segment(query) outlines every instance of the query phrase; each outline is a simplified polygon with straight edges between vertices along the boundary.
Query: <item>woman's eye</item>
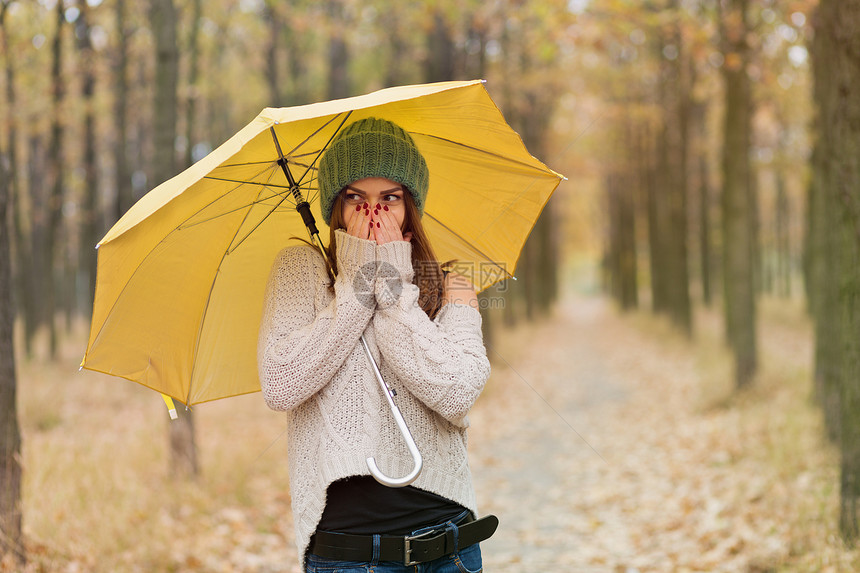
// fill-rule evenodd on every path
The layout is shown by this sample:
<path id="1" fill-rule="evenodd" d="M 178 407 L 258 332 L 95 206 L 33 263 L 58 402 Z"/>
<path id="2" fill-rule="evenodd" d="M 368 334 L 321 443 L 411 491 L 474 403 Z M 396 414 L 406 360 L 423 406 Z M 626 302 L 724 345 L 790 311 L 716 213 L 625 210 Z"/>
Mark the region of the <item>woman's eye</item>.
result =
<path id="1" fill-rule="evenodd" d="M 384 201 L 387 202 L 393 202 L 397 201 L 401 199 L 400 195 L 393 194 L 389 194 L 384 197 Z"/>
<path id="2" fill-rule="evenodd" d="M 356 203 L 362 200 L 361 196 L 357 194 L 353 193 L 348 193 L 344 195 L 345 200 L 350 203 Z"/>

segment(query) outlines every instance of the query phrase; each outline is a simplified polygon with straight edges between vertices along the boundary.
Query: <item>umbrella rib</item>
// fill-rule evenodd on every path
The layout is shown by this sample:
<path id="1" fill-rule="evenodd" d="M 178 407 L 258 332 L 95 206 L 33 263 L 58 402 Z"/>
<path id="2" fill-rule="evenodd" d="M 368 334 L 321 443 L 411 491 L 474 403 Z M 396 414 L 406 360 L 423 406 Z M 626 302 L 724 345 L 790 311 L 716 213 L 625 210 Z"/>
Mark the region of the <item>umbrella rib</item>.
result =
<path id="1" fill-rule="evenodd" d="M 285 154 L 285 157 L 289 158 L 302 146 L 328 126 L 331 123 L 337 119 L 343 112 L 339 112 L 333 116 L 321 126 L 313 132 L 293 148 L 289 153 Z M 348 111 L 343 121 L 346 120 L 352 112 Z M 339 131 L 343 124 L 343 122 L 341 124 L 335 132 Z M 327 147 L 331 140 L 330 138 L 323 150 Z M 323 149 L 314 152 L 316 153 L 321 153 Z M 307 154 L 303 154 L 298 156 L 303 156 Z"/>
<path id="2" fill-rule="evenodd" d="M 276 209 L 282 205 L 285 200 L 289 197 L 289 193 L 284 193 L 281 198 L 254 226 L 238 243 L 234 245 L 235 239 L 239 235 L 239 231 L 247 220 L 251 210 L 249 209 L 242 222 L 237 228 L 236 232 L 231 240 L 230 245 L 225 253 L 225 256 L 230 254 L 237 248 L 263 223 Z M 251 205 L 258 204 L 262 190 L 261 190 L 256 199 Z M 269 181 L 277 171 L 274 168 L 269 175 Z"/>
<path id="3" fill-rule="evenodd" d="M 217 268 L 216 268 L 214 276 L 209 285 L 209 290 L 201 316 L 196 336 L 194 352 L 188 384 L 188 392 L 186 400 L 186 405 L 190 404 L 194 377 L 203 329 L 217 279 L 221 271 L 221 267 L 225 258 L 237 248 L 238 244 L 234 247 L 230 248 L 238 235 L 241 228 L 248 219 L 251 210 L 249 207 L 243 218 L 242 223 L 238 225 L 234 234 L 227 248 L 222 255 Z M 258 222 L 250 232 L 243 237 L 239 244 L 245 240 L 286 198 L 285 195 L 278 204 Z M 256 200 L 252 205 L 257 203 Z"/>
<path id="4" fill-rule="evenodd" d="M 297 182 L 300 186 L 310 173 L 316 169 L 316 164 L 322 153 L 329 145 L 351 115 L 353 111 L 346 111 L 335 115 L 293 148 L 285 157 L 288 162 L 306 169 Z M 343 116 L 339 125 L 322 149 L 296 154 L 297 150 L 341 116 Z M 289 186 L 267 183 L 261 183 L 253 181 L 246 181 L 220 177 L 207 176 L 203 179 L 243 184 L 285 189 L 289 190 Z M 222 165 L 218 168 L 225 168 L 255 165 L 264 165 L 268 168 L 274 166 L 270 160 L 265 162 L 252 162 Z M 315 156 L 309 164 L 290 160 L 298 157 Z M 316 179 L 312 177 L 308 183 Z"/>
<path id="5" fill-rule="evenodd" d="M 240 184 L 226 193 L 226 194 L 219 197 L 209 203 L 185 219 L 185 221 L 181 222 L 171 231 L 159 240 L 142 259 L 141 263 L 147 259 L 172 233 L 194 225 L 186 225 L 186 222 L 203 210 L 209 207 L 225 197 L 228 194 L 233 192 L 241 186 Z M 122 298 L 126 290 L 131 283 L 134 277 L 143 265 L 141 264 L 136 267 L 134 271 L 123 286 L 111 305 L 111 307 L 107 312 L 105 316 L 109 316 Z M 98 332 L 93 339 L 93 343 L 91 347 L 95 346 L 100 338 L 108 322 L 106 319 L 101 325 Z M 249 208 L 258 202 L 255 201 L 241 208 Z M 190 398 L 191 388 L 191 380 L 189 379 L 189 386 L 188 395 Z M 192 379 L 193 377 L 193 364 L 192 366 Z M 282 199 L 279 205 L 286 199 Z M 208 309 L 208 298 L 206 307 Z M 196 345 L 195 347 L 195 357 L 196 355 Z M 205 309 L 204 311 L 204 317 L 205 315 Z"/>
<path id="6" fill-rule="evenodd" d="M 289 196 L 284 195 L 280 201 L 270 209 L 268 213 L 258 221 L 250 231 L 237 243 L 234 246 L 231 240 L 231 246 L 225 254 L 229 255 L 233 252 L 266 220 Z"/>
<path id="7" fill-rule="evenodd" d="M 319 152 L 314 160 L 312 161 L 310 166 L 301 177 L 298 182 L 300 184 L 303 182 L 308 173 L 310 173 L 321 156 L 323 151 L 328 148 L 334 138 L 340 131 L 352 113 L 352 110 L 348 110 L 345 114 L 340 124 L 330 137 L 323 148 Z M 337 114 L 323 126 L 312 135 L 314 135 L 330 124 L 332 122 L 342 114 Z M 293 151 L 299 147 L 297 146 Z M 305 142 L 309 139 L 308 137 Z"/>
<path id="8" fill-rule="evenodd" d="M 283 185 L 257 182 L 255 181 L 247 181 L 225 178 L 205 176 L 204 179 L 223 182 L 236 183 L 240 185 L 255 185 L 265 187 L 275 188 L 289 190 L 289 186 Z M 311 167 L 303 164 L 295 164 L 305 168 L 311 169 Z M 315 176 L 308 183 L 316 180 Z"/>
<path id="9" fill-rule="evenodd" d="M 270 161 L 267 168 L 260 171 L 253 176 L 257 177 L 269 171 L 268 179 L 264 182 L 248 181 L 218 178 L 205 176 L 202 178 L 213 180 L 232 183 L 237 185 L 199 210 L 193 215 L 177 226 L 177 230 L 187 228 L 211 221 L 218 218 L 255 205 L 260 203 L 265 200 L 272 199 L 283 194 L 275 191 L 270 197 L 260 199 L 260 194 L 258 194 L 257 199 L 248 204 L 240 205 L 239 207 L 220 213 L 208 218 L 188 224 L 186 222 L 198 213 L 208 208 L 237 190 L 244 185 L 257 185 L 266 188 L 279 188 L 286 189 L 286 187 L 269 183 L 276 172 Z"/>
<path id="10" fill-rule="evenodd" d="M 502 159 L 507 163 L 511 163 L 523 166 L 529 169 L 543 173 L 543 170 L 540 169 L 523 161 L 519 160 L 483 149 L 446 138 L 430 134 L 419 132 L 409 132 L 414 135 L 418 135 L 444 142 L 452 145 L 458 147 L 471 150 L 493 157 Z"/>
<path id="11" fill-rule="evenodd" d="M 277 192 L 273 194 L 265 197 L 259 198 L 247 204 L 244 204 L 230 210 L 219 213 L 208 218 L 196 221 L 193 223 L 180 225 L 178 229 L 185 229 L 212 221 L 222 217 L 253 206 L 263 204 L 268 201 L 277 197 L 283 197 L 273 209 L 273 210 L 280 206 L 284 200 L 289 198 L 286 194 Z M 237 189 L 233 189 L 227 193 L 231 193 Z"/>
<path id="12" fill-rule="evenodd" d="M 273 162 L 270 160 L 266 160 L 264 161 L 258 161 L 239 163 L 221 164 L 214 169 L 223 169 L 261 165 L 269 165 Z M 310 166 L 304 163 L 302 163 L 296 160 L 298 158 L 309 157 L 320 153 L 322 150 L 314 150 L 305 153 L 289 156 L 285 156 L 289 163 L 300 166 L 301 167 L 310 168 Z M 203 178 L 213 178 L 207 175 Z"/>
<path id="13" fill-rule="evenodd" d="M 262 165 L 272 163 L 268 160 L 263 161 L 251 161 L 239 163 L 225 163 L 218 166 L 217 168 L 242 167 L 256 165 Z M 319 153 L 321 150 L 314 150 L 303 153 L 291 154 L 286 156 L 288 160 L 291 159 L 311 156 Z"/>
<path id="14" fill-rule="evenodd" d="M 443 223 L 437 218 L 430 214 L 429 212 L 425 211 L 425 216 L 431 219 L 471 248 L 476 252 L 486 259 L 487 262 L 495 266 L 512 278 L 514 276 L 505 267 L 494 261 L 485 253 L 476 247 L 461 235 Z"/>
<path id="15" fill-rule="evenodd" d="M 205 176 L 204 179 L 232 183 L 237 183 L 239 186 L 244 185 L 255 185 L 265 187 L 287 189 L 288 191 L 289 187 L 288 186 L 275 184 L 252 181 L 247 181 L 227 178 L 213 177 L 209 176 Z M 233 190 L 229 191 L 232 192 Z"/>

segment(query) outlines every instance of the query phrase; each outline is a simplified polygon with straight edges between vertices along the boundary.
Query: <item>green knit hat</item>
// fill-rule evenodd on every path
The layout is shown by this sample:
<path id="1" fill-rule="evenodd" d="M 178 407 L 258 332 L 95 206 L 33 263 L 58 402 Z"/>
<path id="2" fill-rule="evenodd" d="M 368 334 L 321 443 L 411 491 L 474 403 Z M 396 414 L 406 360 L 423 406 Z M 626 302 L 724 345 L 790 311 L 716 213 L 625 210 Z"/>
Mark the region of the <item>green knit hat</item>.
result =
<path id="1" fill-rule="evenodd" d="M 404 130 L 390 121 L 372 117 L 359 120 L 345 127 L 334 139 L 320 159 L 318 178 L 322 216 L 326 224 L 330 224 L 333 202 L 342 189 L 354 181 L 370 177 L 382 177 L 404 185 L 411 195 L 419 212 L 422 216 L 429 185 L 429 172 L 425 161 L 410 135 Z"/>

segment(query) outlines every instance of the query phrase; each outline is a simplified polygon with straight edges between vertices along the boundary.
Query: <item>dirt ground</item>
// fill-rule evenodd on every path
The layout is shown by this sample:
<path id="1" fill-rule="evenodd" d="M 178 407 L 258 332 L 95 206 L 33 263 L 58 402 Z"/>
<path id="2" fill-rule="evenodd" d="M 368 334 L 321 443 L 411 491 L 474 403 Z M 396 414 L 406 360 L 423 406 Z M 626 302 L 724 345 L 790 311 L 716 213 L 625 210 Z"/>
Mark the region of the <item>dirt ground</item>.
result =
<path id="1" fill-rule="evenodd" d="M 810 334 L 803 312 L 773 312 L 764 307 L 760 330 L 762 367 L 753 389 L 739 394 L 731 388 L 731 368 L 715 313 L 697 313 L 695 339 L 689 342 L 647 311 L 622 315 L 600 297 L 571 296 L 549 317 L 498 336 L 489 351 L 494 366 L 490 382 L 472 412 L 469 451 L 481 513 L 494 513 L 502 522 L 496 535 L 483 544 L 485 571 L 493 573 L 736 571 L 860 571 L 860 555 L 843 547 L 837 535 L 838 461 L 834 448 L 823 442 L 819 416 L 809 400 Z M 286 470 L 283 415 L 268 411 L 258 393 L 198 407 L 197 421 L 202 477 L 178 483 L 166 470 L 166 414 L 159 398 L 149 390 L 106 376 L 67 373 L 74 367 L 31 364 L 21 367 L 22 424 L 25 438 L 25 527 L 31 558 L 27 571 L 106 571 L 297 572 Z"/>
<path id="2" fill-rule="evenodd" d="M 856 570 L 857 558 L 840 545 L 821 523 L 836 520 L 831 501 L 835 479 L 832 452 L 817 445 L 819 428 L 798 428 L 777 419 L 794 413 L 779 402 L 797 398 L 792 395 L 774 396 L 772 405 L 758 394 L 734 399 L 729 385 L 730 361 L 721 349 L 714 317 L 704 317 L 700 329 L 711 332 L 716 350 L 703 352 L 651 318 L 619 316 L 602 298 L 570 298 L 554 319 L 532 326 L 501 349 L 491 349 L 496 367 L 489 390 L 474 410 L 470 446 L 481 511 L 498 515 L 501 521 L 500 531 L 484 545 L 486 572 L 573 572 Z M 778 324 L 762 326 L 764 362 L 779 386 L 781 376 L 808 379 L 810 351 L 803 330 Z M 786 447 L 781 436 L 796 431 L 808 442 L 797 440 L 798 452 L 772 453 Z M 815 414 L 803 403 L 803 419 L 815 424 Z M 815 459 L 804 452 L 817 448 L 820 455 Z M 820 487 L 831 492 L 829 497 L 817 495 Z"/>

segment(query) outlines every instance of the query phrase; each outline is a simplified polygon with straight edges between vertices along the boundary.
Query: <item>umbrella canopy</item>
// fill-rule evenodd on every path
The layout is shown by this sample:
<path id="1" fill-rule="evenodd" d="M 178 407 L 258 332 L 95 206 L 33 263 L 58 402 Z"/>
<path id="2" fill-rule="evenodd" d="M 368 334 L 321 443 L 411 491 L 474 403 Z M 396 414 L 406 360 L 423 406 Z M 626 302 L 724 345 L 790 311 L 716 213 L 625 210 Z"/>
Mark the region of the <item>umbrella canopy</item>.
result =
<path id="1" fill-rule="evenodd" d="M 123 216 L 99 243 L 96 291 L 90 336 L 82 367 L 135 381 L 189 405 L 260 390 L 255 353 L 266 282 L 277 253 L 295 237 L 308 237 L 285 174 L 278 162 L 278 143 L 317 220 L 323 237 L 328 237 L 317 203 L 316 166 L 318 156 L 341 127 L 361 118 L 374 116 L 392 120 L 410 133 L 427 162 L 431 180 L 423 222 L 439 260 L 457 259 L 457 268 L 481 290 L 512 274 L 525 239 L 562 177 L 531 156 L 488 95 L 481 81 L 441 83 L 390 88 L 357 97 L 288 108 L 267 108 L 239 132 L 196 164 L 150 191 Z"/>

